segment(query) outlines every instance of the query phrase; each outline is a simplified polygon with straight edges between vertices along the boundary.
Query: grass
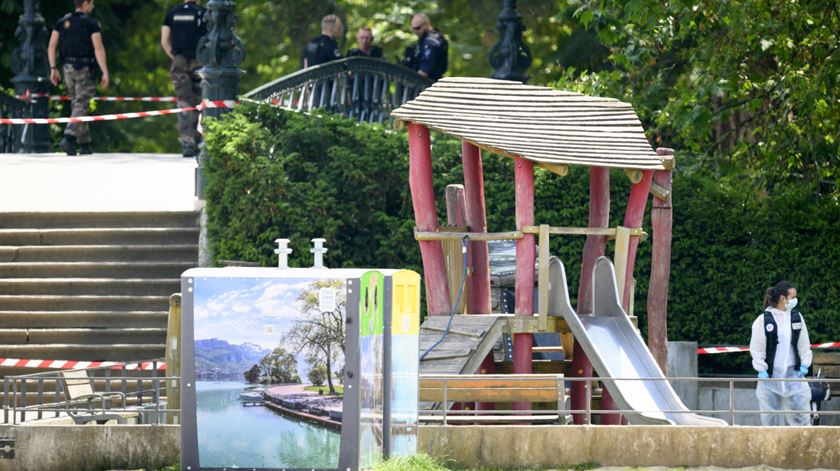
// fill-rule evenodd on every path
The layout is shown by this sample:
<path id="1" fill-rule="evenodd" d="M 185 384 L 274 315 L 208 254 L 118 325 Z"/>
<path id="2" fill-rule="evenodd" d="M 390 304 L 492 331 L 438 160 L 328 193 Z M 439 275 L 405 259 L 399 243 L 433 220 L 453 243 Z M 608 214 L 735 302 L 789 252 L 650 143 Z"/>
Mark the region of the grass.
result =
<path id="1" fill-rule="evenodd" d="M 328 390 L 328 386 L 324 385 L 322 386 L 307 386 L 303 389 L 306 391 L 318 392 L 319 390 L 323 391 L 323 394 L 327 394 Z M 337 395 L 343 395 L 343 386 L 335 384 L 334 387 Z"/>
<path id="2" fill-rule="evenodd" d="M 445 467 L 439 460 L 424 454 L 419 454 L 411 456 L 393 458 L 375 467 L 376 471 L 449 471 L 449 468 Z"/>

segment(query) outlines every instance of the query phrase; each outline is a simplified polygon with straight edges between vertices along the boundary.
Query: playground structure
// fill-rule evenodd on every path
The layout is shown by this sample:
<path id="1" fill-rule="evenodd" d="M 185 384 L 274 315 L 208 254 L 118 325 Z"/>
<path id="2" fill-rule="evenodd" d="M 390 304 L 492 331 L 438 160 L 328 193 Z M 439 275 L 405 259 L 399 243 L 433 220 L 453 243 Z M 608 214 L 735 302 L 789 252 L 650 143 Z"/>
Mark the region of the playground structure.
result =
<path id="1" fill-rule="evenodd" d="M 423 266 L 429 317 L 421 330 L 422 373 L 485 374 L 496 372 L 492 346 L 503 330 L 513 337 L 513 374 L 532 374 L 533 333 L 559 332 L 565 357 L 572 358 L 570 377 L 592 377 L 592 364 L 602 378 L 623 374 L 662 379 L 666 358 L 666 317 L 671 237 L 671 179 L 674 160 L 671 149 L 652 149 L 631 106 L 614 99 L 594 97 L 513 82 L 478 78 L 444 78 L 390 114 L 397 122 L 407 124 L 410 155 L 410 185 Z M 590 205 L 588 227 L 554 227 L 534 222 L 534 166 L 565 176 L 571 164 L 590 168 Z M 487 233 L 481 149 L 514 159 L 516 231 Z M 649 193 L 653 193 L 653 257 L 647 313 L 652 356 L 630 322 L 602 324 L 604 336 L 597 336 L 587 327 L 632 312 L 634 263 L 639 242 L 645 235 L 641 227 Z M 462 140 L 464 176 L 463 198 L 447 202 L 451 227 L 440 228 L 433 189 L 430 128 Z M 516 240 L 515 316 L 490 316 L 489 240 Z M 550 270 L 549 235 L 586 235 L 576 315 L 569 301 L 563 269 Z M 648 401 L 628 402 L 627 388 L 618 381 L 606 381 L 600 404 L 602 411 L 641 408 L 686 410 L 665 380 L 654 386 L 636 388 Z M 622 226 L 609 228 L 609 169 L 622 169 L 633 183 Z M 607 239 L 615 239 L 615 278 L 606 284 L 609 262 L 592 276 L 597 260 L 604 255 Z M 571 408 L 577 412 L 587 407 L 587 382 L 574 381 L 571 388 Z M 639 413 L 624 416 L 632 423 L 684 423 L 676 418 Z M 460 259 L 457 240 L 469 240 L 465 269 L 452 262 Z M 612 355 L 620 350 L 633 368 L 613 369 Z M 462 290 L 465 307 L 453 306 L 461 284 L 460 267 L 466 274 Z M 600 424 L 620 424 L 619 414 L 602 414 Z M 529 410 L 529 402 L 514 402 L 514 410 Z M 574 414 L 574 423 L 588 423 L 588 415 Z M 445 328 L 438 316 L 453 316 Z M 429 340 L 439 337 L 439 345 L 429 348 Z M 464 334 L 448 342 L 450 332 Z M 539 303 L 533 298 L 537 280 Z M 708 425 L 719 421 L 696 419 Z M 491 408 L 479 402 L 476 409 Z M 467 325 L 475 330 L 462 332 Z"/>

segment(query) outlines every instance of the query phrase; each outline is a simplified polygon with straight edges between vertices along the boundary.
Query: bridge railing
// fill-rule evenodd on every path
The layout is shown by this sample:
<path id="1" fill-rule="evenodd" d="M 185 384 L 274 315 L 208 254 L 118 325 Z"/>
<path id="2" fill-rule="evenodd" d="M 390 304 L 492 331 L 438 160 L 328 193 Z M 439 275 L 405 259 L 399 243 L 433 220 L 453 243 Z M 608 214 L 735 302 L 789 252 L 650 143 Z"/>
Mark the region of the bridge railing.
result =
<path id="1" fill-rule="evenodd" d="M 4 126 L 0 126 L 0 153 L 16 153 L 20 151 L 21 145 L 20 138 L 22 132 L 26 132 L 26 125 L 8 125 Z M 0 92 L 0 118 L 16 118 L 29 116 L 28 114 L 30 107 L 28 103 L 4 92 Z"/>
<path id="2" fill-rule="evenodd" d="M 242 97 L 254 100 L 266 101 L 287 109 L 306 112 L 321 108 L 328 112 L 339 114 L 362 122 L 381 123 L 389 119 L 391 110 L 414 98 L 424 89 L 433 83 L 410 69 L 381 60 L 361 57 L 352 57 L 338 60 L 305 69 L 283 77 L 248 92 Z"/>

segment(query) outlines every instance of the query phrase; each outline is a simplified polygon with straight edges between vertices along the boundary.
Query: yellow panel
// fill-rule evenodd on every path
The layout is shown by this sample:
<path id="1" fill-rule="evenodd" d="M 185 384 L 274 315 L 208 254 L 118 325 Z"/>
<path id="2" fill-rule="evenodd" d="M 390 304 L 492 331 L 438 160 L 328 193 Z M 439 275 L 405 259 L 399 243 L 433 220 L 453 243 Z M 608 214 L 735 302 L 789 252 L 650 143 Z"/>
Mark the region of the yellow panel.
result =
<path id="1" fill-rule="evenodd" d="M 393 282 L 393 292 L 392 333 L 396 335 L 419 335 L 420 301 L 420 275 L 414 271 L 402 270 L 393 274 L 392 278 Z"/>

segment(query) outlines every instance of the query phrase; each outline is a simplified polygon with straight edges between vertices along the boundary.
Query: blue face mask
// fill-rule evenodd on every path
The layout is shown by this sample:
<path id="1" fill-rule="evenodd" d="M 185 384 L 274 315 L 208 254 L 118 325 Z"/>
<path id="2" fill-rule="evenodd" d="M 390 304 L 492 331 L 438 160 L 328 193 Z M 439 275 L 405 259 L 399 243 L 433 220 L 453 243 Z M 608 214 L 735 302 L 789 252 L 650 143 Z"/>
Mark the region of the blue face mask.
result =
<path id="1" fill-rule="evenodd" d="M 785 310 L 789 311 L 793 309 L 797 306 L 798 301 L 797 297 L 792 299 L 786 302 L 785 306 Z"/>

